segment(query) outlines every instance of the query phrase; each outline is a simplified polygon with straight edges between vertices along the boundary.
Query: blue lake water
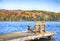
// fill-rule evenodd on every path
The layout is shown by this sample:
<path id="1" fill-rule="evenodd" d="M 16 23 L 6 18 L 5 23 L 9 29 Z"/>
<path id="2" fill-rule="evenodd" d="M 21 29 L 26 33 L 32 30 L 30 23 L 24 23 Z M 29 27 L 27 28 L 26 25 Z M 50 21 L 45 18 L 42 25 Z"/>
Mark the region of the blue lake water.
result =
<path id="1" fill-rule="evenodd" d="M 11 21 L 0 21 L 0 34 L 4 34 L 14 32 L 18 32 L 19 30 L 19 32 L 23 31 L 27 31 L 27 26 L 31 26 L 32 29 L 36 23 L 35 21 L 30 21 L 26 22 L 28 21 L 23 22 L 15 21 L 9 22 Z M 49 22 L 50 21 L 46 22 L 46 26 L 45 27 L 47 31 L 52 31 L 56 32 L 56 35 L 53 36 L 53 41 L 60 41 L 60 22 L 55 22 L 51 21 Z"/>

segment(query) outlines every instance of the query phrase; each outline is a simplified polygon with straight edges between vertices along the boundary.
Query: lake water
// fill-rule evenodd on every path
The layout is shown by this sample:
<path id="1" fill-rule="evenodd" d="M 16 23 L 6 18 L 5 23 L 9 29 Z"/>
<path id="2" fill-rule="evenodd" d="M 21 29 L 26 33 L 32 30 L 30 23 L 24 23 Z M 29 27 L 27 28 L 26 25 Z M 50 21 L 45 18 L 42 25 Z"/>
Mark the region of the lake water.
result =
<path id="1" fill-rule="evenodd" d="M 27 31 L 27 26 L 31 26 L 32 29 L 36 23 L 35 21 L 28 21 L 29 22 L 25 21 L 26 22 L 12 21 L 11 23 L 10 21 L 0 21 L 0 34 L 12 33 L 11 32 L 18 32 L 18 31 L 21 32 L 21 31 L 25 31 L 26 30 Z M 56 32 L 56 35 L 53 36 L 53 40 L 52 41 L 60 41 L 60 22 L 53 22 L 53 21 L 50 21 L 50 22 L 49 21 L 48 22 L 46 22 L 46 26 L 45 27 L 47 31 L 53 31 Z M 50 40 L 46 40 L 46 41 L 50 41 Z M 40 41 L 40 40 L 39 40 Z M 45 40 L 44 41 L 45 41 Z"/>

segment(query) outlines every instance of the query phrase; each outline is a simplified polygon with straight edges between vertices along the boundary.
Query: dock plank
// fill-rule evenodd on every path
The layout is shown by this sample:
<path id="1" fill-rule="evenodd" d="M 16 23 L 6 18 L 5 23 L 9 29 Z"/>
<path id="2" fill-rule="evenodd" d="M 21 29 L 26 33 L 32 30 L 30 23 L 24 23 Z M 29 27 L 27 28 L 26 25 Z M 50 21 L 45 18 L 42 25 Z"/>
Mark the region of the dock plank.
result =
<path id="1" fill-rule="evenodd" d="M 19 38 L 19 39 L 25 39 L 26 40 L 26 39 L 35 39 L 35 38 L 41 38 L 46 36 L 54 35 L 55 34 L 54 32 L 46 32 L 47 33 L 35 34 L 35 33 L 28 33 L 28 32 L 14 32 L 14 33 L 2 34 L 2 35 L 0 35 L 0 39 L 3 39 L 3 40 L 12 40 L 12 39 L 16 39 Z M 27 38 L 25 39 L 25 38 Z"/>

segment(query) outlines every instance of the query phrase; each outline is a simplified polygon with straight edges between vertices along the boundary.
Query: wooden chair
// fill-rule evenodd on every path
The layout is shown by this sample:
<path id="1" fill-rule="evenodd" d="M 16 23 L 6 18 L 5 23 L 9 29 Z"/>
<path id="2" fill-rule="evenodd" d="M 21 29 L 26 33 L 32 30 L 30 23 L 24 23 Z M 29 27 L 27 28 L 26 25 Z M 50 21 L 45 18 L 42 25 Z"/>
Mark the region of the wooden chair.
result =
<path id="1" fill-rule="evenodd" d="M 28 32 L 32 32 L 35 33 L 33 30 L 32 31 L 29 25 L 28 28 Z"/>

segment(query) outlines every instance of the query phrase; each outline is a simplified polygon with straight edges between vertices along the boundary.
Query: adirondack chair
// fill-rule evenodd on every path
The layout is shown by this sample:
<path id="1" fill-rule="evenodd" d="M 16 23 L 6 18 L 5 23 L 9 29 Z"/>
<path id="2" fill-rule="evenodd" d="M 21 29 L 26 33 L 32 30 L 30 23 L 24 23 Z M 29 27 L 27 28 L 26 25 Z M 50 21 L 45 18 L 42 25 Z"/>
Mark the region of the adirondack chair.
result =
<path id="1" fill-rule="evenodd" d="M 34 30 L 36 34 L 39 33 L 46 32 L 45 27 L 45 22 L 43 21 L 39 22 L 41 21 L 37 21 L 35 26 L 34 29 Z"/>
<path id="2" fill-rule="evenodd" d="M 30 27 L 29 25 L 28 27 L 28 32 L 31 32 L 35 33 Z"/>
<path id="3" fill-rule="evenodd" d="M 34 25 L 34 29 L 32 31 L 29 25 L 28 28 L 28 32 L 32 32 L 38 34 L 36 33 L 40 33 L 44 32 L 45 33 L 46 32 L 45 27 L 45 22 L 43 22 L 37 21 L 35 27 Z"/>

